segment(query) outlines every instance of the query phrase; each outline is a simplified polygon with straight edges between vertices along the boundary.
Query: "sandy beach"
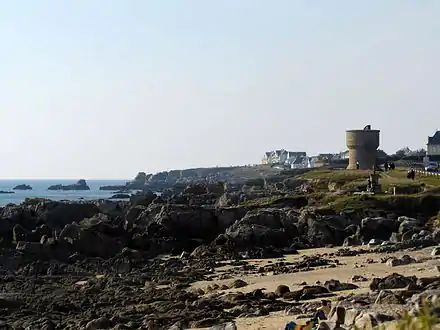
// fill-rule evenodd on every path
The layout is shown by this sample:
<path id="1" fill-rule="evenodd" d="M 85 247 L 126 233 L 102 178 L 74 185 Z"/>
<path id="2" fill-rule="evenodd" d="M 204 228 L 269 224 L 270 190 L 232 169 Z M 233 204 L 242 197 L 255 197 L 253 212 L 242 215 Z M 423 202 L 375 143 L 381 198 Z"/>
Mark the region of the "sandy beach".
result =
<path id="1" fill-rule="evenodd" d="M 278 285 L 287 285 L 291 290 L 300 289 L 306 283 L 310 285 L 335 279 L 345 282 L 352 283 L 352 276 L 360 275 L 368 279 L 368 281 L 355 283 L 360 289 L 339 292 L 341 296 L 355 293 L 368 292 L 371 279 L 375 277 L 383 277 L 395 273 L 406 275 L 415 275 L 419 277 L 426 277 L 439 275 L 436 266 L 440 266 L 440 260 L 431 256 L 432 247 L 416 251 L 401 251 L 393 253 L 385 253 L 375 254 L 369 253 L 357 256 L 337 257 L 341 265 L 335 268 L 324 268 L 295 273 L 274 275 L 269 273 L 262 275 L 236 274 L 229 279 L 217 279 L 225 271 L 232 273 L 236 272 L 235 267 L 226 266 L 217 270 L 216 279 L 212 281 L 206 281 L 194 283 L 193 288 L 205 289 L 214 283 L 220 286 L 224 284 L 229 285 L 235 280 L 240 279 L 249 284 L 242 288 L 225 290 L 225 292 L 250 292 L 254 290 L 263 288 L 267 291 L 274 291 Z M 278 312 L 267 316 L 247 318 L 236 318 L 237 329 L 250 330 L 256 330 L 260 329 L 273 330 L 284 329 L 285 324 L 290 321 L 295 320 L 295 316 L 290 316 L 283 312 Z M 281 261 L 298 261 L 303 255 L 314 255 L 318 254 L 324 256 L 335 252 L 340 248 L 322 248 L 300 251 L 299 255 L 289 255 L 284 258 L 277 259 L 249 260 L 250 264 L 262 266 Z M 404 255 L 408 255 L 421 261 L 420 263 L 391 267 L 380 261 L 393 257 L 400 257 Z M 301 323 L 305 320 L 296 320 Z"/>

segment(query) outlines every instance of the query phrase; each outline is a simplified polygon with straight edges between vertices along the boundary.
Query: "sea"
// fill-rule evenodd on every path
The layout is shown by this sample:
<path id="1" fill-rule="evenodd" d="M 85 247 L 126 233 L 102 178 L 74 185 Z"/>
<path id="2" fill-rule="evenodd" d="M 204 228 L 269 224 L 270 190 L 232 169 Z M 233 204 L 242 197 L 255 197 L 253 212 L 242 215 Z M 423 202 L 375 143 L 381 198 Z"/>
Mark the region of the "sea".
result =
<path id="1" fill-rule="evenodd" d="M 50 186 L 57 184 L 67 185 L 76 183 L 78 180 L 0 180 L 0 191 L 15 191 L 11 194 L 0 194 L 0 207 L 10 203 L 19 204 L 27 198 L 45 198 L 53 200 L 86 200 L 105 199 L 110 197 L 116 192 L 110 191 L 101 191 L 98 189 L 102 186 L 111 185 L 124 185 L 128 180 L 85 180 L 90 188 L 90 191 L 51 191 L 46 189 Z M 13 190 L 13 188 L 20 184 L 26 184 L 32 186 L 33 190 Z"/>

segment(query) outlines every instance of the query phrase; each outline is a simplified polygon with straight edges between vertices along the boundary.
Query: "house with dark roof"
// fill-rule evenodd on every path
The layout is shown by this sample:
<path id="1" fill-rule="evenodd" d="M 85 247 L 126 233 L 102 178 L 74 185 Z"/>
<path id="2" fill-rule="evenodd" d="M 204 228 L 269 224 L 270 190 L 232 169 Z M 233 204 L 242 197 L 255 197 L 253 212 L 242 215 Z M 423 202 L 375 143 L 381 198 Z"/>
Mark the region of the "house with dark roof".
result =
<path id="1" fill-rule="evenodd" d="M 436 133 L 432 136 L 428 137 L 427 150 L 427 156 L 439 156 L 440 154 L 440 131 L 436 131 Z"/>

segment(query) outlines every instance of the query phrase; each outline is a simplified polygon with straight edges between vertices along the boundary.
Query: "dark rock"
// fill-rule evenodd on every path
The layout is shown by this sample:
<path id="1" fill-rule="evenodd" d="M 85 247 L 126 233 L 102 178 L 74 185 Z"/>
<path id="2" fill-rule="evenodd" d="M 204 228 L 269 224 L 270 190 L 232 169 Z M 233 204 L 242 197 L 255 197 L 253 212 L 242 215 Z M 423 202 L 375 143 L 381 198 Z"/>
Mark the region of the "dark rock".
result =
<path id="1" fill-rule="evenodd" d="M 95 204 L 89 203 L 79 203 L 71 202 L 73 203 L 54 202 L 50 201 L 48 202 L 44 202 L 38 205 L 40 216 L 39 216 L 49 227 L 54 228 L 62 228 L 66 225 L 74 222 L 78 222 L 82 220 L 87 218 L 91 218 L 95 215 L 99 213 L 99 209 Z"/>
<path id="2" fill-rule="evenodd" d="M 440 276 L 434 276 L 432 277 L 427 277 L 419 278 L 417 281 L 417 285 L 423 288 L 426 288 L 434 283 L 439 282 L 440 282 Z"/>
<path id="3" fill-rule="evenodd" d="M 113 195 L 109 198 L 112 199 L 129 199 L 130 197 L 130 195 L 128 194 L 122 193 L 118 193 Z"/>
<path id="4" fill-rule="evenodd" d="M 31 190 L 33 189 L 32 186 L 25 184 L 20 184 L 16 186 L 12 189 L 15 190 Z"/>
<path id="5" fill-rule="evenodd" d="M 406 302 L 405 301 L 402 297 L 397 295 L 390 291 L 386 290 L 381 290 L 375 302 L 377 304 L 403 304 Z"/>
<path id="6" fill-rule="evenodd" d="M 280 285 L 276 288 L 275 293 L 275 295 L 279 297 L 283 297 L 286 293 L 290 292 L 290 290 L 288 286 L 284 285 Z"/>
<path id="7" fill-rule="evenodd" d="M 361 223 L 359 234 L 359 236 L 363 238 L 364 241 L 368 241 L 372 239 L 388 240 L 393 232 L 397 232 L 398 228 L 397 222 L 395 220 L 382 217 L 378 217 L 374 218 L 364 218 Z"/>
<path id="8" fill-rule="evenodd" d="M 338 280 L 337 280 L 331 279 L 333 280 L 325 281 L 324 283 L 324 287 L 325 287 L 330 291 L 334 291 L 353 290 L 359 288 L 358 286 L 350 283 L 342 283 Z"/>
<path id="9" fill-rule="evenodd" d="M 238 279 L 234 281 L 231 285 L 232 288 L 241 288 L 247 286 L 248 284 L 244 281 L 240 279 Z"/>
<path id="10" fill-rule="evenodd" d="M 415 230 L 419 227 L 420 229 L 421 225 L 421 222 L 416 219 L 402 216 L 398 218 L 398 222 L 400 223 L 398 230 L 399 235 L 400 234 L 404 234 L 404 233 L 409 231 L 410 230 Z"/>
<path id="11" fill-rule="evenodd" d="M 102 186 L 98 189 L 100 190 L 105 191 L 123 191 L 127 190 L 126 185 L 110 185 L 106 186 Z"/>
<path id="12" fill-rule="evenodd" d="M 259 247 L 266 246 L 286 246 L 289 239 L 298 235 L 298 230 L 294 222 L 288 219 L 288 215 L 282 211 L 274 209 L 265 209 L 261 210 L 248 212 L 242 219 L 238 220 L 226 230 L 226 236 L 238 246 L 246 247 L 247 246 Z"/>
<path id="13" fill-rule="evenodd" d="M 398 266 L 406 265 L 410 264 L 417 263 L 420 261 L 418 260 L 413 258 L 408 255 L 404 255 L 401 257 L 395 257 L 389 258 L 386 262 L 387 266 L 393 267 Z"/>
<path id="14" fill-rule="evenodd" d="M 77 183 L 69 185 L 63 185 L 59 184 L 55 185 L 52 185 L 47 188 L 49 190 L 66 190 L 64 191 L 74 190 L 85 191 L 90 190 L 90 187 L 89 187 L 84 179 L 80 179 Z"/>
<path id="15" fill-rule="evenodd" d="M 383 278 L 373 278 L 369 288 L 373 291 L 383 290 L 396 289 L 404 288 L 411 284 L 416 284 L 417 278 L 414 276 L 405 276 L 395 273 L 387 276 Z"/>
<path id="16" fill-rule="evenodd" d="M 352 275 L 351 281 L 354 282 L 365 282 L 369 280 L 365 277 L 360 275 L 354 275 L 353 277 Z"/>

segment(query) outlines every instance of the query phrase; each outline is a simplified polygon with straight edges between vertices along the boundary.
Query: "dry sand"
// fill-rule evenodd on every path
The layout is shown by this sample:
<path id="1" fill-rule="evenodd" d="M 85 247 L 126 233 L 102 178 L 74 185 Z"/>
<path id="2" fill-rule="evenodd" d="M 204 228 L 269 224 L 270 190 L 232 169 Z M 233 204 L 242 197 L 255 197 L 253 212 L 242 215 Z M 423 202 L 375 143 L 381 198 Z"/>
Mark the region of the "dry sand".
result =
<path id="1" fill-rule="evenodd" d="M 316 269 L 311 271 L 276 275 L 270 274 L 258 275 L 236 274 L 231 279 L 223 280 L 205 281 L 194 283 L 193 287 L 203 289 L 215 283 L 219 285 L 226 284 L 230 284 L 237 279 L 241 279 L 247 282 L 248 286 L 238 289 L 231 289 L 224 292 L 242 291 L 240 292 L 249 292 L 259 288 L 264 288 L 268 291 L 274 291 L 278 285 L 283 284 L 289 286 L 291 290 L 301 288 L 300 283 L 314 284 L 318 281 L 324 282 L 331 279 L 336 279 L 342 282 L 351 282 L 352 275 L 362 275 L 370 281 L 356 283 L 360 288 L 353 291 L 359 293 L 363 291 L 369 291 L 368 287 L 373 277 L 382 277 L 394 273 L 398 273 L 404 275 L 416 275 L 417 277 L 440 275 L 434 266 L 440 266 L 440 260 L 430 255 L 433 248 L 426 248 L 426 249 L 415 251 L 404 251 L 386 254 L 365 254 L 357 256 L 347 257 L 336 257 L 342 265 L 335 268 L 328 268 Z M 285 324 L 293 319 L 292 316 L 287 316 L 283 311 L 263 317 L 249 318 L 236 318 L 237 329 L 250 330 L 264 329 L 271 330 L 284 329 Z M 398 257 L 405 254 L 424 260 L 423 262 L 402 266 L 392 267 L 380 262 L 382 258 L 390 257 L 394 256 Z M 324 248 L 301 251 L 299 255 L 290 255 L 285 257 L 284 261 L 290 261 L 298 260 L 305 255 L 321 254 L 335 252 L 337 248 Z M 284 260 L 282 259 L 265 259 L 261 260 L 250 260 L 251 263 L 263 266 L 270 262 L 278 262 Z M 372 259 L 377 263 L 367 263 L 367 259 Z M 230 269 L 232 266 L 225 266 L 224 270 Z M 343 294 L 346 295 L 348 292 L 344 290 Z"/>

